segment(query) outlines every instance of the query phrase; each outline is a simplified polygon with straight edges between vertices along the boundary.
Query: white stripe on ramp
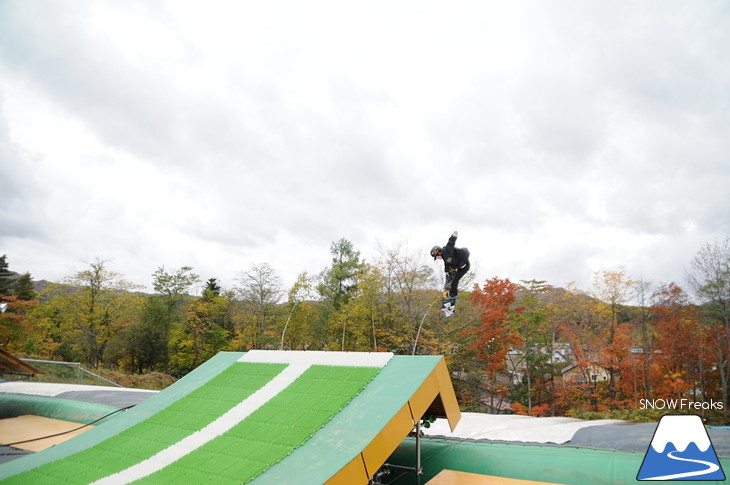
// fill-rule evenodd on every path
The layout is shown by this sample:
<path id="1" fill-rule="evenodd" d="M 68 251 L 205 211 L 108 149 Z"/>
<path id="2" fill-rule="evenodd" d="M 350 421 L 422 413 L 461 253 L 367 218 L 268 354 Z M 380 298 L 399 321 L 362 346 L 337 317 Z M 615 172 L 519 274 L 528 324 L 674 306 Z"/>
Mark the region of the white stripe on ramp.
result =
<path id="1" fill-rule="evenodd" d="M 194 451 L 232 428 L 258 409 L 301 376 L 311 365 L 311 363 L 292 363 L 265 385 L 259 389 L 250 396 L 208 425 L 156 454 L 124 470 L 95 481 L 92 485 L 120 485 L 129 483 L 152 474 L 166 467 L 186 455 Z"/>
<path id="2" fill-rule="evenodd" d="M 358 367 L 384 367 L 393 356 L 392 353 L 305 351 L 279 351 L 251 350 L 241 357 L 237 362 L 280 363 L 289 364 L 286 368 L 264 386 L 220 417 L 206 426 L 156 454 L 126 469 L 95 481 L 91 485 L 119 485 L 126 484 L 155 473 L 228 431 L 258 409 L 301 376 L 311 365 L 347 366 Z"/>

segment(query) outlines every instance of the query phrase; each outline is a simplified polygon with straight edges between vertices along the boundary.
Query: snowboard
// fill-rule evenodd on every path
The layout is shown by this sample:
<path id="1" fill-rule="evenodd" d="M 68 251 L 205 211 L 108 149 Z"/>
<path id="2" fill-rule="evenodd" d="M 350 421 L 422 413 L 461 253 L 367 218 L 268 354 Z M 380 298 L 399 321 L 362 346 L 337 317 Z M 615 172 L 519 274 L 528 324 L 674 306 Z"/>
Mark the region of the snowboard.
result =
<path id="1" fill-rule="evenodd" d="M 445 279 L 445 291 L 442 298 L 441 311 L 444 317 L 449 317 L 453 315 L 455 311 L 456 296 L 451 297 L 451 288 L 453 277 L 453 273 L 447 273 Z"/>
<path id="2" fill-rule="evenodd" d="M 456 297 L 449 297 L 449 293 L 450 292 L 446 291 L 443 296 L 441 306 L 441 312 L 444 317 L 451 317 L 455 311 Z"/>

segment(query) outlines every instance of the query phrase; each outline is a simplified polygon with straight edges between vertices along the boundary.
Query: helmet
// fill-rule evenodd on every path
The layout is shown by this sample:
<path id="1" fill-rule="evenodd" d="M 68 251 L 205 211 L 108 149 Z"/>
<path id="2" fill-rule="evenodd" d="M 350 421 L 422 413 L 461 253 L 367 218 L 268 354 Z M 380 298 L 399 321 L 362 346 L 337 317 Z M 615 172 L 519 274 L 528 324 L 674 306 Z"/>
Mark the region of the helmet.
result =
<path id="1" fill-rule="evenodd" d="M 435 246 L 431 249 L 430 254 L 434 259 L 434 260 L 438 257 L 436 256 L 440 256 L 442 252 L 442 249 L 439 245 Z"/>

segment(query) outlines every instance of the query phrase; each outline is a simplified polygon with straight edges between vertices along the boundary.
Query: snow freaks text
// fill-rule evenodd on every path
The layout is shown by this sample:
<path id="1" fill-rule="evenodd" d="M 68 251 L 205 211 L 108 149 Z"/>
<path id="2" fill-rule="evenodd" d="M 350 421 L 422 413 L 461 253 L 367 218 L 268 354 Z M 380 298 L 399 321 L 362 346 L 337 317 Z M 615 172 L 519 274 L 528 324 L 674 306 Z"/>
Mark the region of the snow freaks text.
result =
<path id="1" fill-rule="evenodd" d="M 696 411 L 705 410 L 724 410 L 724 403 L 720 401 L 696 401 L 686 398 L 682 398 L 664 399 L 660 398 L 658 399 L 639 399 L 639 410 L 655 409 L 660 410 Z"/>

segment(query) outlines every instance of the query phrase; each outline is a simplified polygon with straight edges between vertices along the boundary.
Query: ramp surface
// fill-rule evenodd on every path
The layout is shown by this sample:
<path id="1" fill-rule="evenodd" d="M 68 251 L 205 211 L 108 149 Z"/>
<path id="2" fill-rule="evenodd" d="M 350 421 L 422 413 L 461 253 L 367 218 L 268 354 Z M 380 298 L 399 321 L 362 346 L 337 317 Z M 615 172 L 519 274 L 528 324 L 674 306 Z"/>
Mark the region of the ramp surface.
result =
<path id="1" fill-rule="evenodd" d="M 443 357 L 397 357 L 387 353 L 294 352 L 254 351 L 247 353 L 221 353 L 189 375 L 124 414 L 64 444 L 0 466 L 1 483 L 67 484 L 186 483 L 285 483 L 295 476 L 297 483 L 366 483 L 425 413 L 448 418 L 452 430 L 460 416 Z"/>

